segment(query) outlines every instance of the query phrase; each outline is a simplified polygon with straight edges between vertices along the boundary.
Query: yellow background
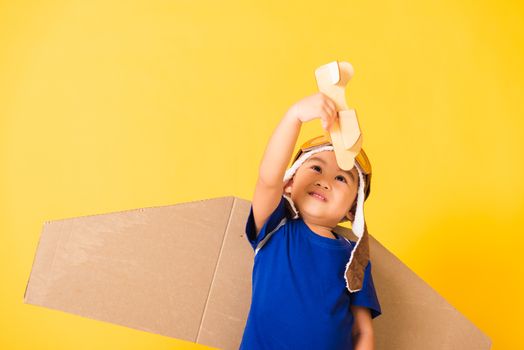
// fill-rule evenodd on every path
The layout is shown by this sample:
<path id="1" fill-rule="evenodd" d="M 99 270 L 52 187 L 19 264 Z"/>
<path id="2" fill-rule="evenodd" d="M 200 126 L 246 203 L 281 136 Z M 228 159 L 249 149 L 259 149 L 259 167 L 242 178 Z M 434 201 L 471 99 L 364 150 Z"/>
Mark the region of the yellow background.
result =
<path id="1" fill-rule="evenodd" d="M 0 1 L 0 140 L 1 144 L 0 233 L 0 349 L 202 349 L 206 347 L 22 303 L 43 221 L 231 195 L 251 200 L 259 164 L 268 138 L 291 103 L 316 92 L 314 68 L 337 59 L 350 61 L 356 70 L 346 98 L 357 110 L 365 137 L 364 145 L 374 167 L 371 197 L 366 204 L 366 218 L 371 233 L 493 340 L 495 350 L 522 348 L 523 283 L 524 166 L 523 161 L 524 6 L 516 1 L 408 1 L 119 1 Z M 319 120 L 304 124 L 298 143 L 322 132 Z"/>

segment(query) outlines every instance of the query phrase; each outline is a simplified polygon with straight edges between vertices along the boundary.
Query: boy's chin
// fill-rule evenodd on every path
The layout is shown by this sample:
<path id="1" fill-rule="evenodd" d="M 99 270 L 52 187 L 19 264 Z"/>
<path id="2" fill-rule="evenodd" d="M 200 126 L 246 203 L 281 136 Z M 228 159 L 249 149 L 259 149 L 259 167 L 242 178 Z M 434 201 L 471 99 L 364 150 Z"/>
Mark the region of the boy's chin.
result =
<path id="1" fill-rule="evenodd" d="M 331 223 L 338 223 L 343 222 L 342 220 L 338 220 L 338 221 L 334 218 L 330 217 L 326 218 L 325 211 L 311 210 L 306 210 L 305 207 L 302 211 L 298 209 L 301 217 L 310 221 L 313 221 L 319 224 L 324 224 L 327 226 L 331 225 Z"/>

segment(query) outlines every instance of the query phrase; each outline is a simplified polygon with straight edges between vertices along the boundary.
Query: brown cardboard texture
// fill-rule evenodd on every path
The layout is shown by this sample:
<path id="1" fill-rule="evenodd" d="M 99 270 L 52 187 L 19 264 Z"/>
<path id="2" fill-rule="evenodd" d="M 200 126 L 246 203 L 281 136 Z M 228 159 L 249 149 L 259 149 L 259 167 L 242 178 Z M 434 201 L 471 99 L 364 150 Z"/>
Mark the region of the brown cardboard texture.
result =
<path id="1" fill-rule="evenodd" d="M 222 197 L 173 205 L 147 208 L 45 222 L 25 294 L 25 302 L 112 323 L 222 349 L 238 349 L 249 309 L 251 298 L 251 277 L 254 253 L 245 236 L 245 225 L 250 209 L 250 202 L 236 197 Z M 490 339 L 370 235 L 369 239 L 373 278 L 383 314 L 374 319 L 376 349 L 430 350 L 457 349 L 490 349 Z M 350 229 L 338 227 L 335 231 L 352 234 Z"/>

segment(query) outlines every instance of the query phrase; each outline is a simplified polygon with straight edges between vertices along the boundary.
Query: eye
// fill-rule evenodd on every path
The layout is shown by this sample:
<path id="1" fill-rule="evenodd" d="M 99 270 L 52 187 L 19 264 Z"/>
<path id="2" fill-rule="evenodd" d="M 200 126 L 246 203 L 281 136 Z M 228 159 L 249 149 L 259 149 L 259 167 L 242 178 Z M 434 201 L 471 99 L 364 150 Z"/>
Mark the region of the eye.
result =
<path id="1" fill-rule="evenodd" d="M 312 169 L 318 169 L 320 172 L 321 168 L 319 166 L 315 165 L 310 168 Z"/>
<path id="2" fill-rule="evenodd" d="M 347 182 L 345 178 L 346 177 L 344 177 L 340 175 L 335 178 L 340 179 L 342 179 L 343 182 L 347 183 Z"/>

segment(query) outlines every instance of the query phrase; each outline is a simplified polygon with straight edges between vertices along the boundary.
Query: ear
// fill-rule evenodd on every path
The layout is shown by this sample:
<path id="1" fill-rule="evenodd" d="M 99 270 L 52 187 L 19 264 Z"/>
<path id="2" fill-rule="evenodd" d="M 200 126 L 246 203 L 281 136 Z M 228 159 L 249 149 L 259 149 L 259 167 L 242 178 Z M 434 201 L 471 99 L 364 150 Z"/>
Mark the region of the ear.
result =
<path id="1" fill-rule="evenodd" d="M 356 210 L 356 201 L 352 206 L 348 212 L 345 217 L 352 222 L 354 221 Z"/>
<path id="2" fill-rule="evenodd" d="M 293 178 L 291 178 L 284 187 L 284 192 L 288 195 L 292 194 L 291 193 L 293 182 Z"/>

